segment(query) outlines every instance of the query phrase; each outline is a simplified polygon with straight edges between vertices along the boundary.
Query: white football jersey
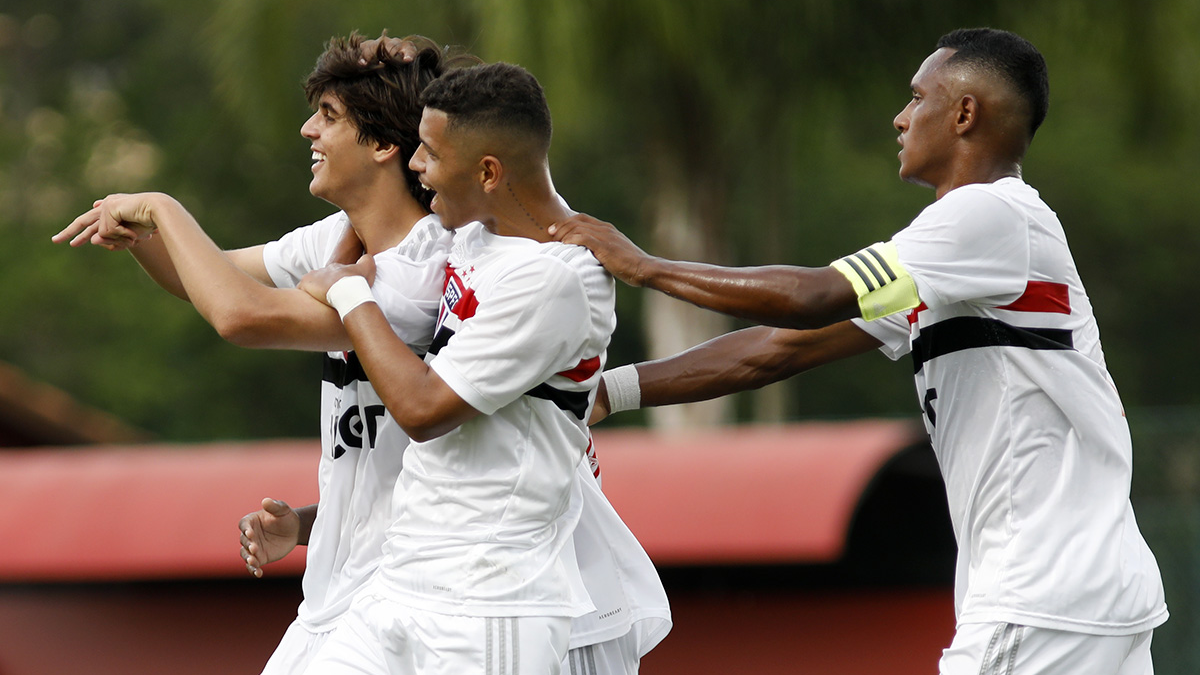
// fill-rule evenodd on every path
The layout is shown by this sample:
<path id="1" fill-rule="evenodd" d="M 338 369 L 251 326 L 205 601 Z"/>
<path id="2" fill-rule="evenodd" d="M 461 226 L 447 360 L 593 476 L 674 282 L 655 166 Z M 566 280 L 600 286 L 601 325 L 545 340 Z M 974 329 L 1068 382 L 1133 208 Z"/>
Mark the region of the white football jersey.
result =
<path id="1" fill-rule="evenodd" d="M 378 568 L 386 529 L 391 521 L 394 488 L 409 439 L 392 418 L 367 379 L 355 352 L 332 352 L 325 355 L 321 389 L 322 451 L 318 472 L 320 502 L 307 549 L 306 567 L 302 581 L 304 598 L 297 613 L 300 623 L 311 632 L 325 630 L 347 610 L 354 595 Z M 375 256 L 377 274 L 372 294 L 397 335 L 421 355 L 429 345 L 437 313 L 451 237 L 434 215 L 418 221 L 399 246 Z M 340 212 L 309 226 L 300 228 L 265 246 L 262 256 L 276 287 L 294 288 L 306 272 L 325 266 L 350 223 L 345 214 Z"/>
<path id="2" fill-rule="evenodd" d="M 1138 529 L 1129 500 L 1133 453 L 1123 408 L 1104 361 L 1097 325 L 1056 214 L 1020 179 L 1008 178 L 989 184 L 973 184 L 954 189 L 926 209 L 891 241 L 901 264 L 915 282 L 921 304 L 909 312 L 855 324 L 885 343 L 881 350 L 894 359 L 911 352 L 923 416 L 944 477 L 957 542 L 956 607 L 959 623 L 1002 622 L 1093 634 L 1122 635 L 1139 633 L 1163 623 L 1167 617 L 1158 565 Z"/>
<path id="3" fill-rule="evenodd" d="M 541 244 L 525 238 L 496 236 L 475 222 L 456 231 L 436 333 L 426 360 L 442 380 L 481 414 L 439 438 L 409 446 L 397 491 L 396 520 L 387 537 L 381 580 L 390 595 L 403 604 L 448 614 L 487 616 L 580 616 L 594 609 L 582 587 L 570 540 L 582 508 L 582 486 L 578 469 L 590 439 L 586 424 L 615 322 L 613 280 L 585 249 L 553 242 Z"/>
<path id="4" fill-rule="evenodd" d="M 672 626 L 668 599 L 656 569 L 643 548 L 601 491 L 600 461 L 593 445 L 589 444 L 587 457 L 578 467 L 584 505 L 579 523 L 574 532 L 574 547 L 584 586 L 597 609 L 572 621 L 570 645 L 572 649 L 617 639 L 630 633 L 638 659 L 653 649 L 666 635 Z"/>

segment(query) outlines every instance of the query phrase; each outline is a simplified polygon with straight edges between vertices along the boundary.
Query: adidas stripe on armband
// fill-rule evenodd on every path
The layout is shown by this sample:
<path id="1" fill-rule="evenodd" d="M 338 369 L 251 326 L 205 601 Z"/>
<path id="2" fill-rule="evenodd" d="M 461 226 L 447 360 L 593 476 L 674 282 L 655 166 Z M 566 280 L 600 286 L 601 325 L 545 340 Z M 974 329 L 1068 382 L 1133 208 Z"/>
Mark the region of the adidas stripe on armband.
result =
<path id="1" fill-rule="evenodd" d="M 830 265 L 850 281 L 858 298 L 861 315 L 865 320 L 870 321 L 913 308 L 920 304 L 915 282 L 900 262 L 894 243 L 875 243 L 855 253 L 833 261 Z"/>

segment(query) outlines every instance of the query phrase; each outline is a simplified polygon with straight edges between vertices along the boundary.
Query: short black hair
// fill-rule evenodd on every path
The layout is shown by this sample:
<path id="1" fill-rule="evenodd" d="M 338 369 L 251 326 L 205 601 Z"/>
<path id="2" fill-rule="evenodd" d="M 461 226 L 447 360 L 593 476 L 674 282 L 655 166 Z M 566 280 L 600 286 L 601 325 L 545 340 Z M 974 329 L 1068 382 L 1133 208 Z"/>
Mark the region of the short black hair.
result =
<path id="1" fill-rule="evenodd" d="M 410 62 L 404 62 L 401 56 L 389 54 L 382 39 L 372 57 L 365 60 L 360 52 L 364 37 L 356 32 L 349 36 L 332 38 L 304 83 L 304 89 L 310 105 L 316 108 L 325 93 L 333 94 L 345 105 L 347 117 L 357 130 L 358 141 L 394 145 L 399 149 L 404 173 L 410 193 L 428 210 L 432 195 L 421 186 L 416 174 L 408 166 L 407 159 L 414 154 L 420 142 L 418 132 L 422 109 L 418 98 L 427 85 L 451 68 L 468 63 L 479 63 L 477 58 L 447 47 L 443 48 L 428 38 L 413 35 L 403 38 L 416 46 L 416 57 Z"/>
<path id="2" fill-rule="evenodd" d="M 500 62 L 455 70 L 442 75 L 427 87 L 421 95 L 421 103 L 424 107 L 444 112 L 448 117 L 448 129 L 460 128 L 513 133 L 533 143 L 532 148 L 544 154 L 549 150 L 552 133 L 551 117 L 543 89 L 534 76 L 520 66 Z"/>
<path id="3" fill-rule="evenodd" d="M 989 28 L 956 29 L 943 36 L 937 43 L 938 48 L 949 48 L 957 50 L 945 63 L 967 64 L 980 67 L 998 75 L 1008 81 L 1029 106 L 1030 116 L 1030 138 L 1045 120 L 1049 105 L 1049 86 L 1047 66 L 1041 53 L 1027 40 L 1011 32 Z"/>

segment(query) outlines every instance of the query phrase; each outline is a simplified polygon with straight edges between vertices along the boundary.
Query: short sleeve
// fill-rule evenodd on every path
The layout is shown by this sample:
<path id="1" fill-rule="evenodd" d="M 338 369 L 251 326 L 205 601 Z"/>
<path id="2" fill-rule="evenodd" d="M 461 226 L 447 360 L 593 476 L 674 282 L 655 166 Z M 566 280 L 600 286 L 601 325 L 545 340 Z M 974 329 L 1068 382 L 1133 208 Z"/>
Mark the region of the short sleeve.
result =
<path id="1" fill-rule="evenodd" d="M 557 373 L 575 366 L 584 355 L 591 323 L 588 299 L 582 281 L 569 267 L 551 256 L 540 256 L 514 269 L 503 272 L 487 285 L 487 292 L 477 291 L 478 305 L 475 313 L 447 343 L 430 363 L 431 368 L 466 402 L 484 414 L 491 414 Z"/>
<path id="2" fill-rule="evenodd" d="M 279 239 L 266 244 L 263 249 L 263 261 L 269 275 L 277 288 L 295 288 L 306 273 L 327 265 L 331 245 L 349 228 L 349 221 L 343 212 L 338 212 L 324 219 L 289 232 Z"/>
<path id="3" fill-rule="evenodd" d="M 912 223 L 893 238 L 898 257 L 915 281 L 921 301 L 931 308 L 969 301 L 1005 304 L 1014 300 L 1024 291 L 1029 274 L 1030 255 L 1027 219 L 1024 214 L 1007 201 L 987 191 L 981 186 L 965 186 L 952 191 L 923 211 Z"/>
<path id="4" fill-rule="evenodd" d="M 855 318 L 851 320 L 856 326 L 882 343 L 878 350 L 893 360 L 897 360 L 910 352 L 911 348 L 910 334 L 911 328 L 906 314 L 893 314 L 871 321 Z"/>

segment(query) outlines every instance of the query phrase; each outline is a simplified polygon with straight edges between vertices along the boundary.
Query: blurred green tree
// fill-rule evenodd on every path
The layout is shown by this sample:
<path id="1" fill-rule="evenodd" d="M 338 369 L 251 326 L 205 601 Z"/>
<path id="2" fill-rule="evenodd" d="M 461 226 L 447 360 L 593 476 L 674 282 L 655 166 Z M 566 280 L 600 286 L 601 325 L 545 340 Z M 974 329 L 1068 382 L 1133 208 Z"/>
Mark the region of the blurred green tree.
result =
<path id="1" fill-rule="evenodd" d="M 895 232 L 932 199 L 932 193 L 897 181 L 892 118 L 908 100 L 908 80 L 942 33 L 963 25 L 993 25 L 1021 32 L 1044 51 L 1051 71 L 1053 105 L 1025 164 L 1025 176 L 1061 215 L 1102 327 L 1109 365 L 1131 412 L 1140 461 L 1134 495 L 1149 539 L 1164 563 L 1173 618 L 1155 637 L 1157 667 L 1163 673 L 1196 672 L 1196 476 L 1197 320 L 1191 308 L 1192 252 L 1199 249 L 1200 124 L 1190 112 L 1200 100 L 1200 5 L 1190 0 L 1072 0 L 963 3 L 952 0 L 800 0 L 767 3 L 661 0 L 401 0 L 388 3 L 335 3 L 297 0 L 8 0 L 0 8 L 0 237 L 0 358 L 147 429 L 173 440 L 315 435 L 318 361 L 310 355 L 246 351 L 223 343 L 187 305 L 158 290 L 126 255 L 53 246 L 48 238 L 107 191 L 162 190 L 182 199 L 219 244 L 230 248 L 260 243 L 330 213 L 331 207 L 307 194 L 309 152 L 297 130 L 308 114 L 299 85 L 327 38 L 352 31 L 417 33 L 528 67 L 545 85 L 557 125 L 552 160 L 559 189 L 573 206 L 615 223 L 653 253 L 721 263 L 818 265 Z M 907 368 L 865 356 L 732 401 L 733 411 L 689 413 L 685 422 L 917 414 Z M 653 294 L 624 288 L 618 294 L 619 327 L 609 354 L 613 365 L 676 351 L 731 325 Z M 1174 414 L 1144 412 L 1148 406 L 1173 406 Z M 641 422 L 639 414 L 626 414 L 613 423 Z"/>
<path id="2" fill-rule="evenodd" d="M 1128 0 L 990 3 L 898 2 L 682 3 L 663 0 L 588 2 L 557 0 L 419 0 L 346 6 L 303 0 L 105 0 L 9 0 L 0 18 L 0 229 L 12 244 L 0 251 L 0 357 L 149 429 L 174 438 L 310 434 L 315 400 L 315 361 L 306 355 L 255 353 L 225 345 L 187 306 L 153 288 L 126 256 L 53 247 L 44 238 L 109 190 L 160 189 L 181 198 L 223 247 L 260 243 L 328 213 L 331 207 L 306 194 L 308 147 L 296 131 L 308 113 L 298 86 L 327 37 L 352 31 L 418 33 L 529 67 L 545 84 L 557 124 L 552 160 L 559 189 L 575 207 L 615 222 L 653 253 L 730 264 L 819 264 L 900 229 L 933 195 L 897 181 L 891 120 L 907 99 L 907 81 L 940 34 L 957 25 L 993 24 L 1018 30 L 1043 48 L 1051 65 L 1052 111 L 1027 160 L 1026 176 L 1062 214 L 1103 326 L 1113 372 L 1130 404 L 1196 403 L 1190 381 L 1193 319 L 1187 311 L 1188 250 L 1197 243 L 1195 174 L 1200 127 L 1183 111 L 1198 98 L 1199 10 L 1183 0 L 1144 5 Z M 915 413 L 905 369 L 868 356 L 735 401 L 733 413 L 700 412 L 702 420 Z M 611 364 L 675 351 L 726 329 L 726 322 L 652 293 L 621 289 Z M 1174 330 L 1149 330 L 1169 314 Z"/>

